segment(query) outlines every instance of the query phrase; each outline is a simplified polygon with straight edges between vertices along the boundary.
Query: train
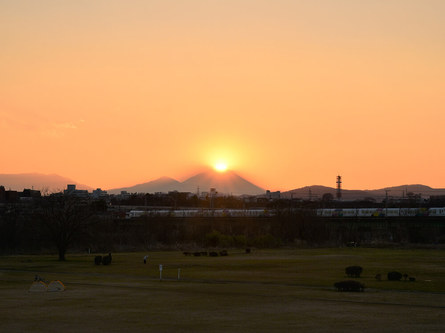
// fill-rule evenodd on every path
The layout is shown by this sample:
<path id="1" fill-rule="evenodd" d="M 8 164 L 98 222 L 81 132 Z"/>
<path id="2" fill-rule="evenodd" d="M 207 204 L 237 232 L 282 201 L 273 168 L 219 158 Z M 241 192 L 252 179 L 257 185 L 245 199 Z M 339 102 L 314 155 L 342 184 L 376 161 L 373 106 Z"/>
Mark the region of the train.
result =
<path id="1" fill-rule="evenodd" d="M 135 218 L 143 216 L 148 216 L 152 217 L 156 216 L 169 217 L 266 217 L 272 214 L 266 209 L 177 209 L 173 210 L 165 209 L 151 209 L 149 210 L 131 210 L 126 213 L 126 218 L 128 219 Z"/>
<path id="2" fill-rule="evenodd" d="M 344 218 L 365 217 L 445 217 L 445 207 L 435 207 L 433 208 L 327 208 L 315 209 L 313 213 L 318 217 L 329 218 L 340 217 Z M 186 217 L 271 217 L 276 215 L 275 210 L 262 209 L 259 208 L 255 209 L 149 209 L 147 210 L 133 209 L 126 212 L 125 218 L 130 219 L 145 216 L 154 217 L 158 216 L 163 217 L 175 217 L 179 218 Z"/>
<path id="3" fill-rule="evenodd" d="M 415 217 L 422 216 L 441 217 L 445 217 L 445 207 L 437 207 L 433 208 L 341 208 L 317 209 L 315 214 L 319 217 Z"/>

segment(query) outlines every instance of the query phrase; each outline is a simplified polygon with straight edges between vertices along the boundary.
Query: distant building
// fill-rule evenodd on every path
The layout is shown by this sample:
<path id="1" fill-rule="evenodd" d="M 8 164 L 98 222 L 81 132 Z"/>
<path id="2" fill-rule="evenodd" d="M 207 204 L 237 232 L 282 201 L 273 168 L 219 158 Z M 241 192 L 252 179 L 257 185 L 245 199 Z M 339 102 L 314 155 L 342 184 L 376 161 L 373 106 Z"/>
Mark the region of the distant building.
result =
<path id="1" fill-rule="evenodd" d="M 66 194 L 70 194 L 75 192 L 76 190 L 76 185 L 74 184 L 69 184 L 68 183 L 67 188 L 64 192 Z"/>
<path id="2" fill-rule="evenodd" d="M 198 198 L 204 200 L 217 198 L 215 197 L 221 197 L 225 195 L 218 193 L 219 192 L 215 189 L 217 188 L 210 188 L 210 190 L 209 192 L 203 191 L 199 194 Z"/>
<path id="3" fill-rule="evenodd" d="M 6 195 L 5 191 L 6 193 L 4 186 L 0 186 L 0 202 L 4 202 L 6 199 Z"/>
<path id="4" fill-rule="evenodd" d="M 120 194 L 115 195 L 115 198 L 118 200 L 128 200 L 131 196 L 131 194 L 126 191 L 121 191 Z"/>
<path id="5" fill-rule="evenodd" d="M 5 191 L 5 201 L 8 202 L 14 202 L 19 200 L 19 195 L 17 191 L 7 190 L 9 191 Z"/>
<path id="6" fill-rule="evenodd" d="M 89 194 L 87 190 L 80 190 L 76 189 L 76 185 L 74 184 L 68 184 L 66 190 L 64 190 L 64 195 L 69 195 L 84 198 L 88 198 L 89 196 Z"/>
<path id="7" fill-rule="evenodd" d="M 215 199 L 217 195 L 218 191 L 217 193 L 216 188 L 210 188 L 210 193 L 209 197 L 210 201 L 210 208 L 214 208 L 215 204 Z"/>
<path id="8" fill-rule="evenodd" d="M 29 189 L 24 189 L 22 193 L 21 191 L 19 194 L 20 199 L 23 200 L 30 200 L 34 199 L 41 198 L 41 192 L 37 190 Z"/>
<path id="9" fill-rule="evenodd" d="M 273 200 L 277 200 L 281 198 L 281 192 L 279 191 L 271 192 L 270 190 L 266 190 L 266 199 Z"/>
<path id="10" fill-rule="evenodd" d="M 437 205 L 441 206 L 445 205 L 445 195 L 434 195 L 430 196 L 430 203 L 433 205 Z"/>
<path id="11" fill-rule="evenodd" d="M 23 201 L 30 200 L 41 197 L 41 192 L 37 190 L 28 189 L 24 189 L 23 192 L 21 192 L 10 190 L 5 190 L 4 186 L 0 186 L 0 202 L 15 202 L 20 200 Z"/>
<path id="12" fill-rule="evenodd" d="M 104 191 L 100 189 L 102 188 L 97 188 L 97 189 L 92 191 L 91 197 L 94 199 L 97 199 L 104 198 L 108 197 L 108 195 L 107 191 Z"/>

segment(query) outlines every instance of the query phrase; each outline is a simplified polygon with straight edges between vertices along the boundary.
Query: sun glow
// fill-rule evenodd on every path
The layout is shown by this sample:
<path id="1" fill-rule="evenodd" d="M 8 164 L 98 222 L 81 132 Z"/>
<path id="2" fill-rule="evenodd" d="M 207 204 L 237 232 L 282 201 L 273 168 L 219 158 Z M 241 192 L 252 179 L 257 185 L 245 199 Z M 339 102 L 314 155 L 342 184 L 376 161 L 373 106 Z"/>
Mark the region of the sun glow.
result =
<path id="1" fill-rule="evenodd" d="M 214 165 L 214 169 L 219 172 L 223 172 L 227 170 L 227 164 L 224 162 L 218 162 Z"/>
<path id="2" fill-rule="evenodd" d="M 222 173 L 239 169 L 240 165 L 242 165 L 243 159 L 246 154 L 240 154 L 240 143 L 236 140 L 230 137 L 227 139 L 225 139 L 224 145 L 220 144 L 218 140 L 206 143 L 196 151 L 203 151 L 202 155 L 202 164 L 209 168 L 213 169 L 214 171 Z"/>

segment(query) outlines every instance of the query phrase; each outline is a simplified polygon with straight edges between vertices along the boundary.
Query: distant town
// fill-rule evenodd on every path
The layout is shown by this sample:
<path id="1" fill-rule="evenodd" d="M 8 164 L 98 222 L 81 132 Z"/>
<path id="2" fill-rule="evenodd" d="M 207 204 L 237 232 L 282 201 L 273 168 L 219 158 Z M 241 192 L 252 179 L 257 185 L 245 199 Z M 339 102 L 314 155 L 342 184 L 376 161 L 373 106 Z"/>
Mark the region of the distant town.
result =
<path id="1" fill-rule="evenodd" d="M 314 186 L 292 191 L 284 192 L 266 190 L 263 194 L 253 195 L 232 195 L 224 193 L 219 193 L 217 188 L 211 188 L 207 191 L 200 191 L 198 186 L 196 193 L 175 191 L 148 193 L 121 191 L 117 194 L 111 194 L 100 188 L 90 191 L 77 188 L 76 184 L 68 184 L 63 191 L 42 195 L 41 191 L 33 189 L 24 189 L 20 191 L 8 189 L 0 185 L 0 205 L 20 203 L 24 204 L 32 202 L 45 196 L 65 196 L 89 202 L 99 202 L 109 213 L 118 211 L 117 216 L 132 218 L 156 212 L 159 214 L 170 215 L 175 211 L 176 216 L 185 216 L 198 215 L 207 210 L 214 210 L 213 215 L 218 216 L 217 208 L 226 214 L 240 214 L 239 210 L 246 214 L 249 210 L 251 215 L 257 215 L 272 214 L 274 210 L 287 208 L 298 209 L 311 209 L 318 210 L 318 215 L 329 216 L 358 215 L 358 210 L 353 213 L 346 209 L 374 208 L 374 211 L 369 211 L 370 216 L 396 214 L 394 209 L 410 208 L 419 210 L 445 206 L 445 194 L 427 196 L 417 193 L 402 191 L 401 195 L 395 197 L 390 195 L 391 189 L 376 190 L 377 194 L 359 199 L 347 199 L 343 198 L 344 191 L 341 187 L 341 177 L 338 176 L 336 189 L 318 186 Z M 345 191 L 349 192 L 360 192 L 358 191 Z M 383 207 L 386 211 L 382 211 Z"/>

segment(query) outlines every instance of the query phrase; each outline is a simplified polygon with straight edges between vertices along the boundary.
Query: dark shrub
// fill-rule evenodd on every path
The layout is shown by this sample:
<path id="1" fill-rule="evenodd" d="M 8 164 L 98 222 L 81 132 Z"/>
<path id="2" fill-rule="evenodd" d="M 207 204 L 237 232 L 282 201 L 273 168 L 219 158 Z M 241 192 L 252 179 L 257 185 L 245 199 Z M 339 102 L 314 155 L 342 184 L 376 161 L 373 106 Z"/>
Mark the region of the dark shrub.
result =
<path id="1" fill-rule="evenodd" d="M 213 247 L 228 247 L 232 246 L 234 241 L 232 236 L 223 234 L 218 231 L 212 231 L 212 232 L 205 235 L 204 243 L 206 246 Z"/>
<path id="2" fill-rule="evenodd" d="M 399 281 L 401 280 L 403 275 L 399 272 L 393 271 L 395 272 L 389 272 L 387 275 L 388 280 L 393 281 Z"/>
<path id="3" fill-rule="evenodd" d="M 203 251 L 202 253 L 201 251 L 201 256 L 208 256 L 208 252 Z"/>
<path id="4" fill-rule="evenodd" d="M 104 256 L 102 257 L 102 261 L 103 265 L 107 265 L 111 264 L 112 259 L 110 255 L 106 255 L 108 256 Z"/>
<path id="5" fill-rule="evenodd" d="M 94 261 L 95 265 L 100 265 L 102 262 L 102 256 L 95 256 Z"/>
<path id="6" fill-rule="evenodd" d="M 228 254 L 227 250 L 224 250 L 220 251 L 220 256 L 228 256 Z"/>
<path id="7" fill-rule="evenodd" d="M 411 282 L 415 282 L 416 280 L 416 278 L 414 277 L 409 277 L 409 281 Z"/>
<path id="8" fill-rule="evenodd" d="M 343 281 L 335 283 L 334 286 L 337 290 L 338 291 L 356 291 L 361 292 L 359 291 L 364 291 L 365 286 L 359 282 L 358 281 L 350 280 L 346 280 L 348 281 Z"/>
<path id="9" fill-rule="evenodd" d="M 218 253 L 216 252 L 209 252 L 209 256 L 213 257 L 217 257 L 218 255 Z"/>
<path id="10" fill-rule="evenodd" d="M 193 254 L 189 252 L 184 252 L 182 253 L 186 256 L 190 256 Z"/>
<path id="11" fill-rule="evenodd" d="M 247 244 L 247 239 L 245 235 L 234 235 L 232 236 L 233 244 L 226 245 L 228 246 L 232 246 L 232 245 L 236 247 L 241 248 L 245 247 Z"/>
<path id="12" fill-rule="evenodd" d="M 194 252 L 193 255 L 196 256 L 201 256 L 201 252 Z"/>
<path id="13" fill-rule="evenodd" d="M 253 243 L 252 245 L 257 248 L 274 248 L 278 247 L 282 244 L 281 243 L 280 239 L 276 238 L 270 234 L 266 234 L 264 235 L 260 235 L 256 237 L 253 239 Z"/>
<path id="14" fill-rule="evenodd" d="M 250 248 L 246 248 L 245 251 L 246 254 L 250 254 L 251 253 L 251 249 Z"/>
<path id="15" fill-rule="evenodd" d="M 350 267 L 346 267 L 345 272 L 348 277 L 352 277 L 359 278 L 363 270 L 361 266 L 348 266 Z"/>

